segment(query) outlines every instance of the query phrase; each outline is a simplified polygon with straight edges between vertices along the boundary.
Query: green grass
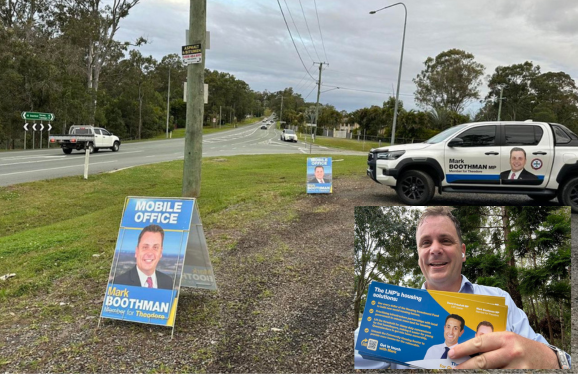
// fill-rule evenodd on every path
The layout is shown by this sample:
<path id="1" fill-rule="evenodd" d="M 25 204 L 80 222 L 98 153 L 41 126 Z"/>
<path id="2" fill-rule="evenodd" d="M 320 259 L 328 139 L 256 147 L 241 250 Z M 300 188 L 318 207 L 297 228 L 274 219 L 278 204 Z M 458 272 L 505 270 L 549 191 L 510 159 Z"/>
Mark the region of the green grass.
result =
<path id="1" fill-rule="evenodd" d="M 334 138 L 322 137 L 316 136 L 314 144 L 324 146 L 335 148 L 351 150 L 356 151 L 368 151 L 372 148 L 376 148 L 380 146 L 378 142 L 370 141 L 365 141 L 361 140 L 359 141 L 351 139 Z M 310 134 L 300 134 L 298 139 L 305 141 L 310 142 L 311 138 Z M 381 145 L 382 147 L 390 144 L 382 142 Z"/>
<path id="2" fill-rule="evenodd" d="M 97 286 L 106 281 L 115 247 L 125 196 L 181 197 L 183 161 L 175 161 L 123 170 L 119 172 L 95 175 L 84 181 L 81 176 L 41 181 L 0 188 L 0 275 L 16 272 L 16 276 L 3 283 L 0 289 L 0 300 L 24 298 L 56 292 L 65 292 L 65 297 L 85 297 L 73 294 L 75 282 L 88 281 Z M 198 204 L 205 229 L 238 229 L 273 212 L 287 215 L 288 220 L 293 216 L 283 208 L 293 200 L 305 196 L 306 160 L 311 155 L 284 155 L 280 157 L 265 156 L 240 156 L 203 159 L 201 193 Z M 343 156 L 343 162 L 333 164 L 334 179 L 354 175 L 365 177 L 365 156 Z M 55 281 L 59 283 L 58 291 L 51 291 Z"/>

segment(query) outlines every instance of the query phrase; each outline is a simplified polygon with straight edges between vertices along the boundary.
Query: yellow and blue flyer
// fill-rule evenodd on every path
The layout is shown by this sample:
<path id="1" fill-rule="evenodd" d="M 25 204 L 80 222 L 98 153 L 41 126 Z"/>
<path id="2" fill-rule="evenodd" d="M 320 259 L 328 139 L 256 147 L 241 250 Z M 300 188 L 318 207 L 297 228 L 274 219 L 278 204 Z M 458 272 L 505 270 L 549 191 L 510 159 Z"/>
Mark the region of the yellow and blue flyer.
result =
<path id="1" fill-rule="evenodd" d="M 432 369 L 450 369 L 471 358 L 468 356 L 455 360 L 448 358 L 447 353 L 452 347 L 475 337 L 477 333 L 485 333 L 495 331 L 505 331 L 508 309 L 503 298 L 488 296 L 421 290 L 391 285 L 373 281 L 369 287 L 365 308 L 361 322 L 355 348 L 363 358 L 372 360 L 385 361 L 417 368 Z"/>
<path id="2" fill-rule="evenodd" d="M 307 158 L 307 194 L 320 193 L 332 193 L 332 158 L 330 157 Z"/>
<path id="3" fill-rule="evenodd" d="M 100 317 L 167 326 L 174 326 L 178 297 L 187 245 L 195 203 L 195 199 L 177 198 L 151 198 L 127 197 L 121 222 L 112 265 Z"/>

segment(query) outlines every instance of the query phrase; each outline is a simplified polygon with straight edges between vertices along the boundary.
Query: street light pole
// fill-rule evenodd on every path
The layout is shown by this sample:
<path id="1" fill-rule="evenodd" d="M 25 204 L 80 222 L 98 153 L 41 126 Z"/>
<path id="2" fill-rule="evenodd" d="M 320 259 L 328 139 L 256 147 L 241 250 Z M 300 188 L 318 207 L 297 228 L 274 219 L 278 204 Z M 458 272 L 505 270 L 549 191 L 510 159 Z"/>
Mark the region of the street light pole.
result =
<path id="1" fill-rule="evenodd" d="M 398 107 L 399 99 L 400 83 L 402 68 L 403 57 L 405 38 L 407 18 L 407 9 L 404 3 L 400 2 L 389 6 L 370 12 L 370 14 L 374 14 L 382 10 L 398 5 L 403 5 L 405 12 L 404 28 L 403 32 L 401 54 L 399 68 L 397 85 L 395 106 L 394 109 L 394 114 L 392 132 L 391 141 L 391 145 L 394 145 L 395 137 L 396 126 Z"/>

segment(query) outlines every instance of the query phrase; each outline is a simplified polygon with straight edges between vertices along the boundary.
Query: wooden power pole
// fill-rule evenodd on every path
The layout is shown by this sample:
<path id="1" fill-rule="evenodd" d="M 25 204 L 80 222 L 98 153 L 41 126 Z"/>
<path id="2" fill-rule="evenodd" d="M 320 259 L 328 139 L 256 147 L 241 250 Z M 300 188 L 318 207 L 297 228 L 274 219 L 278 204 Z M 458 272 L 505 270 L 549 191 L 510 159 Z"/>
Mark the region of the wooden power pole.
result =
<path id="1" fill-rule="evenodd" d="M 183 177 L 182 193 L 183 197 L 199 197 L 201 184 L 202 144 L 202 132 L 204 112 L 204 73 L 206 54 L 205 55 L 206 41 L 206 0 L 190 0 L 189 42 L 191 45 L 200 44 L 201 48 L 201 59 L 200 63 L 190 63 L 187 68 L 187 97 L 186 124 Z"/>

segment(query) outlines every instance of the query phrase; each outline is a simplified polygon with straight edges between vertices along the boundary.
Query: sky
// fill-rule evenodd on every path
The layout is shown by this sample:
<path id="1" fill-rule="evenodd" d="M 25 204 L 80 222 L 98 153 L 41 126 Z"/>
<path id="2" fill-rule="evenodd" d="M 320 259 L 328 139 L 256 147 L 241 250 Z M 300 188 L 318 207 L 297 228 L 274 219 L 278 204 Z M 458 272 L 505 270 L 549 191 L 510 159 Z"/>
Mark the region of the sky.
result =
<path id="1" fill-rule="evenodd" d="M 369 12 L 396 3 L 392 1 L 356 0 L 207 0 L 207 28 L 210 32 L 210 49 L 206 54 L 206 68 L 226 72 L 246 82 L 254 90 L 275 92 L 291 87 L 309 102 L 315 102 L 319 66 L 313 62 L 323 62 L 320 102 L 348 112 L 373 105 L 380 105 L 394 94 L 398 79 L 404 24 L 404 8 L 399 4 L 370 16 Z M 487 78 L 499 67 L 531 61 L 545 72 L 563 71 L 576 80 L 578 73 L 578 1 L 572 0 L 406 0 L 407 21 L 399 97 L 405 109 L 419 109 L 414 100 L 415 85 L 412 81 L 424 68 L 424 61 L 452 48 L 464 50 L 474 55 L 474 60 L 485 66 L 481 97 L 487 93 Z M 185 31 L 188 27 L 190 2 L 185 0 L 142 0 L 120 24 L 117 40 L 132 41 L 143 35 L 150 42 L 139 49 L 143 55 L 151 55 L 158 60 L 170 53 L 181 53 L 181 46 L 185 44 Z M 465 114 L 475 114 L 481 105 L 477 100 L 466 105 Z M 280 4 L 294 39 L 293 43 L 282 15 Z"/>

